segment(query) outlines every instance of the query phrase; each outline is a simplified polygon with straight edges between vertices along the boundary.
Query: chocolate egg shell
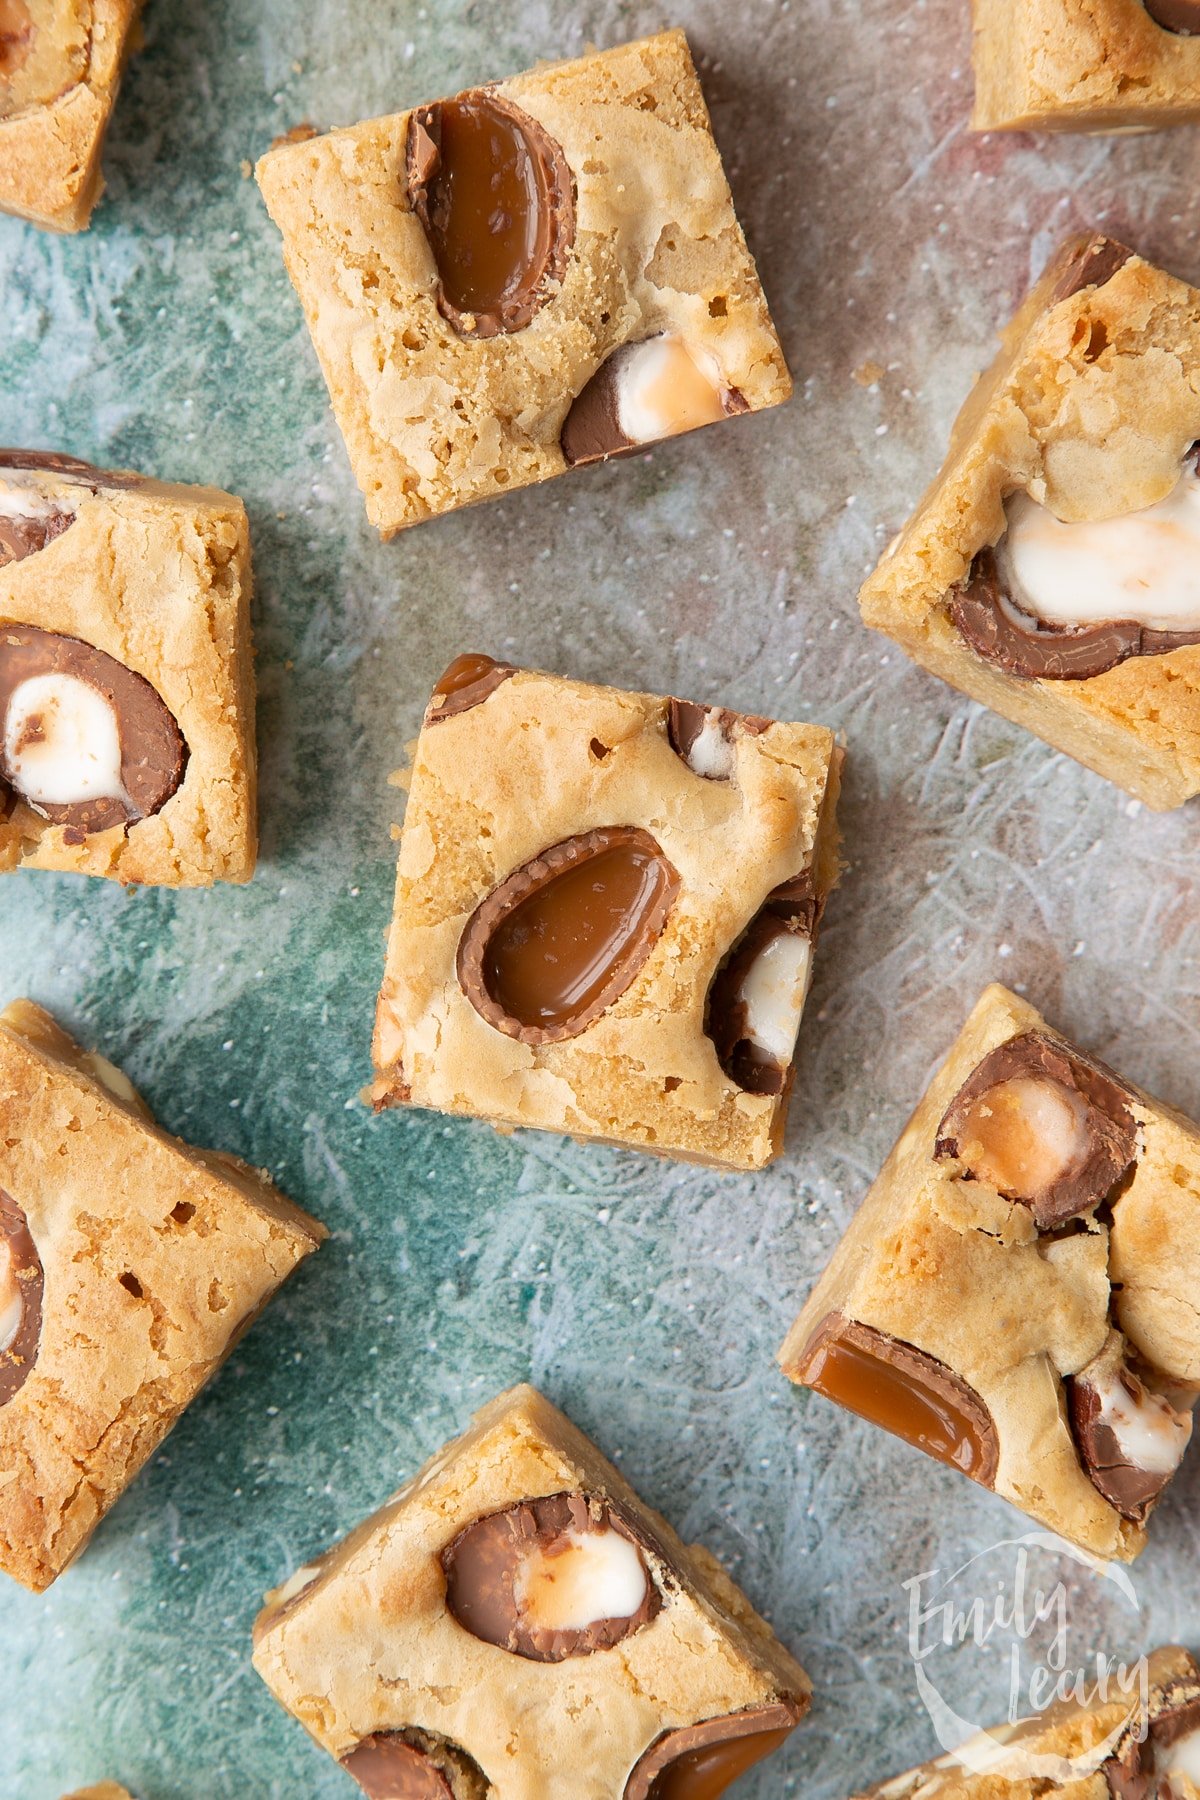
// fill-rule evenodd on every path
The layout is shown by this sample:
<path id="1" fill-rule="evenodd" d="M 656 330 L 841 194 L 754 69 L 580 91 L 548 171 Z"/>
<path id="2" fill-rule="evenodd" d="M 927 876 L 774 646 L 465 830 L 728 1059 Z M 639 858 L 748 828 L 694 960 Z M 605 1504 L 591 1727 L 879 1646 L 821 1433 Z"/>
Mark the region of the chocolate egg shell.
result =
<path id="1" fill-rule="evenodd" d="M 987 1405 L 966 1380 L 934 1356 L 883 1331 L 835 1312 L 827 1315 L 811 1335 L 793 1377 L 989 1488 L 994 1485 L 999 1459 L 998 1434 Z"/>
<path id="2" fill-rule="evenodd" d="M 1200 1729 L 1200 1682 L 1183 1675 L 1150 1694 L 1148 1714 L 1137 1716 L 1112 1756 L 1102 1766 L 1112 1800 L 1164 1800 L 1169 1800 L 1169 1794 L 1155 1767 L 1157 1752 Z"/>
<path id="3" fill-rule="evenodd" d="M 441 1735 L 414 1726 L 371 1734 L 341 1760 L 341 1766 L 356 1781 L 369 1800 L 484 1800 L 495 1792 L 476 1762 L 461 1746 Z"/>
<path id="4" fill-rule="evenodd" d="M 705 1032 L 712 1041 L 723 1072 L 746 1092 L 770 1096 L 784 1093 L 791 1079 L 792 1062 L 782 1063 L 763 1054 L 749 1036 L 749 1021 L 743 996 L 746 982 L 758 958 L 782 935 L 789 932 L 813 943 L 824 903 L 818 898 L 811 869 L 803 871 L 771 892 L 761 908 L 740 935 L 715 975 L 707 1000 Z"/>
<path id="5" fill-rule="evenodd" d="M 561 1493 L 518 1503 L 480 1518 L 464 1529 L 442 1552 L 441 1560 L 447 1583 L 447 1607 L 460 1624 L 474 1636 L 530 1661 L 557 1662 L 610 1649 L 647 1625 L 662 1610 L 663 1598 L 644 1557 L 644 1539 L 616 1503 L 580 1493 Z M 645 1580 L 644 1596 L 635 1611 L 619 1617 L 597 1619 L 587 1625 L 573 1628 L 552 1627 L 523 1618 L 515 1593 L 517 1577 L 528 1556 L 550 1548 L 566 1534 L 606 1533 L 612 1531 L 628 1540 L 637 1550 Z"/>
<path id="6" fill-rule="evenodd" d="M 547 1044 L 579 1035 L 627 992 L 656 946 L 680 887 L 678 874 L 651 835 L 638 827 L 609 825 L 557 843 L 509 875 L 477 908 L 460 939 L 456 970 L 461 988 L 475 1009 L 493 1028 L 529 1044 Z"/>
<path id="7" fill-rule="evenodd" d="M 1200 35 L 1200 0 L 1143 0 L 1147 12 L 1153 21 L 1167 31 L 1182 35 Z"/>
<path id="8" fill-rule="evenodd" d="M 760 736 L 771 728 L 773 721 L 763 716 L 737 713 L 731 710 L 670 698 L 667 710 L 667 735 L 672 748 L 685 764 L 704 779 L 731 779 L 735 762 L 734 741 L 738 735 Z M 713 767 L 711 755 L 706 763 L 699 754 L 706 738 L 715 739 L 721 748 L 718 767 Z"/>
<path id="9" fill-rule="evenodd" d="M 699 380 L 699 371 L 685 343 L 673 333 L 662 333 L 622 345 L 611 352 L 574 398 L 560 432 L 560 447 L 567 465 L 574 467 L 628 454 L 681 432 L 751 410 L 742 390 L 713 381 L 711 392 L 711 413 L 706 407 L 698 416 L 682 397 L 676 394 L 674 416 L 668 410 L 653 433 L 631 436 L 625 430 L 623 409 L 631 386 L 636 390 L 638 372 L 647 349 L 657 344 L 671 344 L 690 369 L 692 382 Z"/>
<path id="10" fill-rule="evenodd" d="M 23 1386 L 35 1364 L 40 1343 L 44 1294 L 44 1271 L 24 1210 L 7 1194 L 0 1190 L 0 1240 L 20 1294 L 21 1311 L 15 1334 L 0 1353 L 0 1408 L 11 1401 Z"/>
<path id="11" fill-rule="evenodd" d="M 492 88 L 479 88 L 416 110 L 409 124 L 405 156 L 407 200 L 424 229 L 438 271 L 438 309 L 462 335 L 481 339 L 526 329 L 564 276 L 575 233 L 574 184 L 563 150 L 537 121 Z"/>
<path id="12" fill-rule="evenodd" d="M 146 485 L 147 478 L 135 471 L 103 469 L 67 454 L 53 451 L 37 451 L 10 447 L 0 449 L 0 470 L 46 474 L 59 477 L 97 491 L 102 488 L 132 490 Z"/>
<path id="13" fill-rule="evenodd" d="M 1051 303 L 1055 304 L 1088 288 L 1103 286 L 1136 252 L 1117 240 L 1097 234 L 1090 238 L 1069 246 L 1058 257 L 1059 275 L 1052 292 Z"/>
<path id="14" fill-rule="evenodd" d="M 511 676 L 517 672 L 513 665 L 500 662 L 482 653 L 464 653 L 453 660 L 438 680 L 425 713 L 426 726 L 470 710 L 484 701 Z"/>
<path id="15" fill-rule="evenodd" d="M 37 810 L 49 820 L 84 836 L 134 822 L 158 812 L 180 785 L 186 772 L 189 752 L 174 717 L 152 685 L 116 659 L 77 638 L 21 624 L 0 622 L 0 779 L 20 791 L 4 749 L 9 708 L 15 693 L 24 682 L 43 675 L 59 675 L 83 682 L 100 694 L 115 714 L 120 736 L 123 795 L 101 795 L 71 804 L 37 803 Z"/>
<path id="16" fill-rule="evenodd" d="M 981 1061 L 950 1103 L 937 1129 L 934 1156 L 939 1160 L 959 1158 L 961 1134 L 969 1111 L 991 1090 L 1012 1079 L 1043 1080 L 1066 1093 L 1079 1095 L 1086 1107 L 1087 1152 L 1041 1192 L 1026 1194 L 1004 1191 L 1003 1197 L 1029 1206 L 1039 1230 L 1052 1230 L 1090 1211 L 1107 1198 L 1128 1173 L 1137 1155 L 1137 1128 L 1131 1109 L 1133 1095 L 1109 1070 L 1039 1033 L 1023 1033 L 1002 1043 Z"/>
<path id="17" fill-rule="evenodd" d="M 639 1759 L 625 1786 L 623 1800 L 683 1800 L 690 1794 L 713 1797 L 781 1746 L 803 1717 L 805 1706 L 798 1701 L 783 1700 L 663 1733 Z"/>
<path id="18" fill-rule="evenodd" d="M 1200 630 L 1170 630 L 1121 619 L 1069 626 L 1046 622 L 1025 609 L 1005 585 L 996 548 L 985 548 L 976 555 L 967 576 L 949 596 L 946 609 L 958 632 L 981 659 L 1023 680 L 1084 681 L 1105 673 L 1131 658 L 1163 655 L 1200 642 Z M 1194 444 L 1185 459 L 1184 472 L 1193 464 L 1199 448 Z M 1106 245 L 1109 253 L 1122 247 Z M 1091 269 L 1096 280 L 1102 271 Z"/>
<path id="19" fill-rule="evenodd" d="M 1102 1352 L 1065 1384 L 1070 1425 L 1082 1466 L 1097 1490 L 1124 1519 L 1143 1525 L 1182 1461 L 1191 1433 L 1191 1414 L 1179 1412 L 1143 1378 L 1133 1366 L 1130 1349 L 1119 1332 L 1111 1331 Z M 1134 1443 L 1154 1445 L 1156 1432 L 1175 1466 L 1150 1469 L 1139 1466 L 1121 1440 L 1120 1423 L 1134 1426 Z M 1108 1410 L 1115 1400 L 1115 1415 Z"/>
<path id="20" fill-rule="evenodd" d="M 0 569 L 40 552 L 68 530 L 75 521 L 76 513 L 68 508 L 48 505 L 38 513 L 4 512 L 3 493 L 0 493 Z"/>

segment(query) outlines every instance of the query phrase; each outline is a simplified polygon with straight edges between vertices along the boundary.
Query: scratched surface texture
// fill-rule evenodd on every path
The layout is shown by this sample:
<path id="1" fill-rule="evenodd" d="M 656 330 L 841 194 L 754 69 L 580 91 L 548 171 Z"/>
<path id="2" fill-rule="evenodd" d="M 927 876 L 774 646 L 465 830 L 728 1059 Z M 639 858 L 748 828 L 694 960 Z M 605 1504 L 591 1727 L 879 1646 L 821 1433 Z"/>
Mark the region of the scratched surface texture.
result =
<path id="1" fill-rule="evenodd" d="M 714 1547 L 814 1674 L 812 1722 L 738 1795 L 832 1800 L 938 1749 L 907 1652 L 907 1579 L 961 1562 L 1020 1528 L 1004 1504 L 779 1378 L 774 1351 L 938 1058 L 985 981 L 1003 977 L 1115 1066 L 1183 1108 L 1200 1113 L 1196 808 L 1161 818 L 909 666 L 857 622 L 854 589 L 938 462 L 951 418 L 1019 294 L 1065 231 L 1101 223 L 1197 280 L 1195 132 L 1120 139 L 972 138 L 965 0 L 678 0 L 673 12 L 640 0 L 152 0 L 108 150 L 109 193 L 88 236 L 64 242 L 0 221 L 0 441 L 48 445 L 245 495 L 256 538 L 264 857 L 251 888 L 173 897 L 33 874 L 0 882 L 0 998 L 28 992 L 129 1071 L 171 1130 L 262 1163 L 333 1231 L 49 1597 L 3 1594 L 0 1791 L 39 1800 L 110 1773 L 143 1800 L 350 1800 L 351 1784 L 275 1705 L 248 1665 L 249 1630 L 260 1593 L 374 1506 L 500 1385 L 530 1377 L 570 1411 L 684 1533 Z M 572 674 L 833 724 L 850 745 L 844 820 L 850 869 L 823 936 L 785 1158 L 760 1179 L 739 1178 L 418 1114 L 370 1118 L 359 1103 L 393 875 L 394 770 L 435 676 L 465 646 Z M 367 527 L 273 232 L 243 166 L 287 125 L 343 123 L 673 23 L 689 27 L 739 207 L 798 381 L 791 406 L 420 529 L 382 548 Z M 1200 1637 L 1200 1459 L 1163 1503 L 1131 1597 L 1082 1569 L 1071 1575 L 1072 1632 L 1081 1651 Z M 1001 1654 L 967 1645 L 939 1661 L 959 1714 L 981 1723 L 1008 1705 Z"/>

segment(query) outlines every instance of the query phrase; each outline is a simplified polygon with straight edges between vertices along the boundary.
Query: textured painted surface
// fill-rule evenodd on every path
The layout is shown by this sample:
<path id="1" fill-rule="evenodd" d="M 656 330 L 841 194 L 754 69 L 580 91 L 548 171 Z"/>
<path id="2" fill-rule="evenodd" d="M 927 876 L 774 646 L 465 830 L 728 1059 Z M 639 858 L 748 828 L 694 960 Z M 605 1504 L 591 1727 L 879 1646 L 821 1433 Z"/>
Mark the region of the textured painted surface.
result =
<path id="1" fill-rule="evenodd" d="M 147 1800 L 267 1800 L 354 1792 L 272 1702 L 247 1663 L 258 1593 L 363 1514 L 501 1384 L 529 1375 L 572 1412 L 679 1527 L 719 1551 L 815 1676 L 813 1723 L 738 1795 L 835 1797 L 936 1749 L 904 1645 L 905 1578 L 1007 1536 L 1018 1522 L 1002 1504 L 778 1378 L 773 1351 L 930 1071 L 987 978 L 1005 978 L 1119 1069 L 1200 1113 L 1196 812 L 1158 819 L 1000 720 L 962 702 L 858 626 L 853 590 L 939 459 L 949 422 L 996 328 L 1064 230 L 1101 222 L 1195 281 L 1195 132 L 1126 140 L 972 139 L 965 0 L 682 0 L 673 14 L 651 4 L 368 0 L 150 0 L 146 49 L 127 79 L 108 155 L 110 194 L 87 238 L 60 242 L 0 220 L 0 441 L 44 443 L 243 493 L 256 532 L 265 858 L 251 889 L 174 897 L 33 875 L 0 882 L 0 992 L 32 994 L 130 1071 L 170 1128 L 266 1164 L 336 1234 L 255 1330 L 69 1574 L 45 1600 L 5 1591 L 0 1792 L 40 1800 L 107 1771 Z M 465 646 L 555 669 L 837 725 L 851 744 L 845 823 L 852 866 L 822 944 L 785 1161 L 760 1179 L 731 1178 L 420 1115 L 370 1119 L 358 1104 L 392 883 L 395 768 L 433 678 Z M 367 529 L 271 228 L 239 165 L 295 120 L 340 123 L 675 21 L 691 29 L 738 203 L 801 388 L 790 408 L 417 530 L 384 550 Z M 1136 1569 L 1139 1617 L 1107 1586 L 1079 1574 L 1074 1609 L 1083 1636 L 1116 1651 L 1175 1635 L 1200 1641 L 1200 1461 L 1194 1459 L 1156 1516 L 1153 1546 Z M 1005 1709 L 1003 1669 L 968 1646 L 954 1660 L 957 1697 L 982 1720 Z"/>

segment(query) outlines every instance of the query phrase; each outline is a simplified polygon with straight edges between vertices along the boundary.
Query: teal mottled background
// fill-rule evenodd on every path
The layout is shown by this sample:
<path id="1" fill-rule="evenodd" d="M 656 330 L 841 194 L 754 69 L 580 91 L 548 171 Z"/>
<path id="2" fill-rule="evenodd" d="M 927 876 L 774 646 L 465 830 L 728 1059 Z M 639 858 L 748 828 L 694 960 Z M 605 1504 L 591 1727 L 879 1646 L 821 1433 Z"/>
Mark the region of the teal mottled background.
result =
<path id="1" fill-rule="evenodd" d="M 906 1647 L 906 1578 L 992 1544 L 1018 1524 L 1003 1504 L 779 1379 L 771 1360 L 786 1326 L 979 988 L 999 975 L 1132 1077 L 1200 1113 L 1196 807 L 1162 819 L 911 668 L 858 625 L 853 591 L 939 459 L 950 420 L 997 327 L 1062 232 L 1100 222 L 1197 280 L 1195 132 L 1126 140 L 971 139 L 964 0 L 681 0 L 672 12 L 642 1 L 149 0 L 146 47 L 126 79 L 108 151 L 109 194 L 86 237 L 61 241 L 0 220 L 0 437 L 238 491 L 251 509 L 257 561 L 263 862 L 251 888 L 175 896 L 32 874 L 0 882 L 0 998 L 28 992 L 128 1070 L 170 1129 L 265 1165 L 333 1231 L 49 1596 L 3 1592 L 0 1795 L 39 1800 L 110 1773 L 145 1800 L 333 1800 L 356 1791 L 273 1703 L 249 1667 L 249 1632 L 261 1592 L 373 1507 L 499 1386 L 529 1376 L 563 1404 L 681 1530 L 718 1550 L 816 1678 L 813 1720 L 739 1795 L 833 1800 L 936 1749 Z M 552 669 L 834 724 L 848 735 L 847 878 L 824 935 L 784 1161 L 754 1180 L 416 1114 L 371 1119 L 360 1105 L 393 871 L 398 793 L 387 786 L 436 674 L 464 646 Z M 367 527 L 272 230 L 243 166 L 293 122 L 345 123 L 673 22 L 690 28 L 737 200 L 798 379 L 792 406 L 379 543 Z M 1075 1569 L 1071 1617 L 1080 1642 L 1122 1650 L 1177 1635 L 1200 1644 L 1200 1457 L 1164 1501 L 1136 1577 L 1137 1617 L 1113 1587 Z M 950 1672 L 964 1711 L 981 1722 L 1005 1710 L 1004 1669 L 968 1644 Z"/>

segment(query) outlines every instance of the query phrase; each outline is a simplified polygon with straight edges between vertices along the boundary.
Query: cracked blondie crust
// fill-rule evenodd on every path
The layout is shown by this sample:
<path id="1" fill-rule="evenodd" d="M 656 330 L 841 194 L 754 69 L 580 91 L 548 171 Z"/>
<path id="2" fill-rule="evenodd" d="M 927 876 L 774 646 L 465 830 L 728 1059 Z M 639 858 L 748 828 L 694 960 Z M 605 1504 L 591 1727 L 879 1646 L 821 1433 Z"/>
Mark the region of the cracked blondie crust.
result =
<path id="1" fill-rule="evenodd" d="M 275 1190 L 263 1174 L 227 1155 L 188 1147 L 158 1128 L 126 1078 L 101 1058 L 85 1054 L 40 1008 L 19 1000 L 0 1015 L 0 1568 L 34 1590 L 47 1588 L 82 1549 L 98 1524 L 281 1283 L 323 1241 L 324 1229 Z"/>

